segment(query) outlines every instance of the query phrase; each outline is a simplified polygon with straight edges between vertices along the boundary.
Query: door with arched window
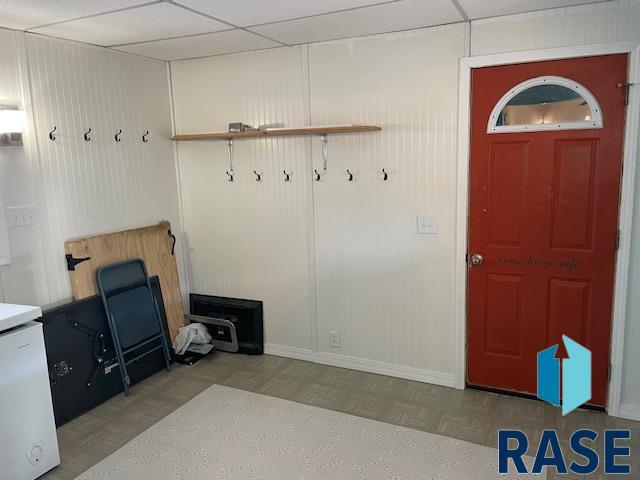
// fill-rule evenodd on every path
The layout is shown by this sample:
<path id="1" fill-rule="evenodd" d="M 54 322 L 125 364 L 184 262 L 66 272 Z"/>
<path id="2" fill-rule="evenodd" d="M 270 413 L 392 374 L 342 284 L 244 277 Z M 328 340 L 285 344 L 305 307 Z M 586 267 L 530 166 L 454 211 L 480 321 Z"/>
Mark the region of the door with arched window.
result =
<path id="1" fill-rule="evenodd" d="M 592 350 L 592 405 L 605 406 L 608 381 L 614 275 L 617 238 L 625 106 L 624 92 L 617 85 L 627 81 L 627 55 L 611 55 L 474 69 L 472 73 L 468 302 L 467 371 L 469 384 L 517 392 L 536 394 L 536 353 L 556 343 L 562 348 L 561 335 L 567 335 Z"/>

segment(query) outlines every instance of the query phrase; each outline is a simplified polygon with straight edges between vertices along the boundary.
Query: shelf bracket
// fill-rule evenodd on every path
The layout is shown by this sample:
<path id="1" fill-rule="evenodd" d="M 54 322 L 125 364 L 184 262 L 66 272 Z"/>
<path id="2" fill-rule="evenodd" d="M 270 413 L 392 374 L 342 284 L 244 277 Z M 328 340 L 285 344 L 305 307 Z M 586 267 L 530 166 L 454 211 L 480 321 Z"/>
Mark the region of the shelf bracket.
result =
<path id="1" fill-rule="evenodd" d="M 322 171 L 314 170 L 315 176 L 316 181 L 320 181 L 322 175 L 327 174 L 328 156 L 328 148 L 327 133 L 322 133 L 321 136 L 321 145 L 322 167 Z"/>
<path id="2" fill-rule="evenodd" d="M 229 166 L 229 170 L 226 172 L 229 178 L 229 182 L 233 182 L 234 180 L 234 166 L 233 143 L 233 139 L 229 138 L 227 141 L 228 151 Z"/>

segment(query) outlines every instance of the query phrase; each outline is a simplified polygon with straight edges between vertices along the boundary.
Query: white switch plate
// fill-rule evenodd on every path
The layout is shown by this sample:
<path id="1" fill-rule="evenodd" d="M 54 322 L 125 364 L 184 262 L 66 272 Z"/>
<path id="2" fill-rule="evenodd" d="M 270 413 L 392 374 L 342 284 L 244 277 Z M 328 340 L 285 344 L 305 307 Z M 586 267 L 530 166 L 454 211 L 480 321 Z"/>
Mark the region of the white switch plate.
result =
<path id="1" fill-rule="evenodd" d="M 417 234 L 438 234 L 438 217 L 433 215 L 417 215 Z"/>
<path id="2" fill-rule="evenodd" d="M 330 347 L 337 348 L 341 348 L 340 333 L 336 331 L 330 331 L 329 334 L 329 343 Z"/>
<path id="3" fill-rule="evenodd" d="M 15 207 L 7 207 L 7 223 L 10 228 L 29 226 L 37 224 L 37 211 L 35 206 L 19 206 Z"/>

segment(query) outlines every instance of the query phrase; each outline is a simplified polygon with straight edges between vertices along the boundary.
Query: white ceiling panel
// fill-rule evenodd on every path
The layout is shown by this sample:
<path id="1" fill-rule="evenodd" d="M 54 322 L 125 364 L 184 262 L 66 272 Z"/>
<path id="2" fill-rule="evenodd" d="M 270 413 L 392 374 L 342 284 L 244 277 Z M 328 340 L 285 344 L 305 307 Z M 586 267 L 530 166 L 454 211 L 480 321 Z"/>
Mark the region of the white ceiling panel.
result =
<path id="1" fill-rule="evenodd" d="M 404 0 L 402 1 L 342 12 L 271 24 L 251 28 L 251 30 L 288 44 L 296 44 L 343 38 L 396 31 L 449 23 L 463 20 L 460 14 L 449 0 Z"/>
<path id="2" fill-rule="evenodd" d="M 172 39 L 114 47 L 119 50 L 164 60 L 174 60 L 200 57 L 262 49 L 281 46 L 277 43 L 243 30 L 233 30 L 223 32 Z"/>
<path id="3" fill-rule="evenodd" d="M 458 0 L 459 4 L 471 19 L 475 19 L 489 17 L 539 10 L 597 2 L 603 0 Z"/>
<path id="4" fill-rule="evenodd" d="M 175 2 L 239 26 L 255 25 L 320 14 L 382 3 L 386 0 L 245 0 L 225 1 L 213 2 L 209 0 L 175 0 Z"/>
<path id="5" fill-rule="evenodd" d="M 148 3 L 150 0 L 0 0 L 0 26 L 21 30 L 85 16 L 97 14 L 114 10 Z"/>
<path id="6" fill-rule="evenodd" d="M 58 24 L 31 30 L 37 33 L 105 46 L 147 41 L 192 34 L 206 33 L 232 28 L 225 24 L 194 13 L 177 6 L 167 3 L 158 3 L 122 11 Z"/>

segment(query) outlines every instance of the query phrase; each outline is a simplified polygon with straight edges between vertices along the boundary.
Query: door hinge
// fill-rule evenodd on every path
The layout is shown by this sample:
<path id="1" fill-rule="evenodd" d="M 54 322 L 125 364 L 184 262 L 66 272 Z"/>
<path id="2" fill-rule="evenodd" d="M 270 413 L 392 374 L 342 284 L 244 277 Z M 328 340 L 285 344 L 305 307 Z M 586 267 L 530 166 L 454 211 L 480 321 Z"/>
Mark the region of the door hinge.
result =
<path id="1" fill-rule="evenodd" d="M 66 254 L 65 256 L 67 264 L 67 267 L 68 271 L 75 271 L 75 267 L 80 263 L 90 260 L 91 260 L 91 257 L 88 257 L 74 258 L 72 254 Z"/>
<path id="2" fill-rule="evenodd" d="M 616 236 L 616 242 L 615 244 L 616 250 L 619 250 L 620 244 L 620 240 L 621 230 L 619 229 L 617 229 Z"/>
<path id="3" fill-rule="evenodd" d="M 626 82 L 628 83 L 620 83 L 616 86 L 619 88 L 624 88 L 624 104 L 625 106 L 629 104 L 629 91 L 631 86 L 638 85 L 637 83 L 630 83 Z"/>

